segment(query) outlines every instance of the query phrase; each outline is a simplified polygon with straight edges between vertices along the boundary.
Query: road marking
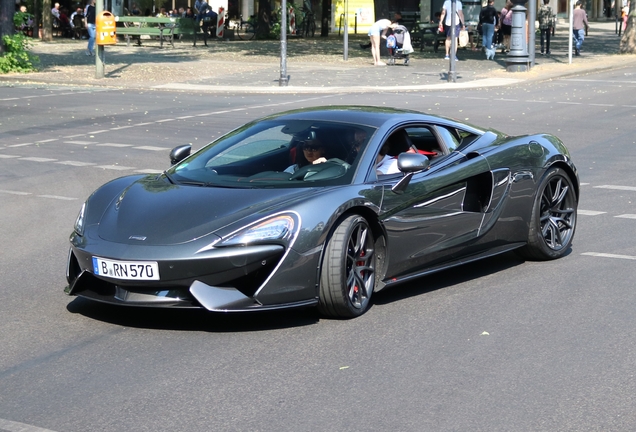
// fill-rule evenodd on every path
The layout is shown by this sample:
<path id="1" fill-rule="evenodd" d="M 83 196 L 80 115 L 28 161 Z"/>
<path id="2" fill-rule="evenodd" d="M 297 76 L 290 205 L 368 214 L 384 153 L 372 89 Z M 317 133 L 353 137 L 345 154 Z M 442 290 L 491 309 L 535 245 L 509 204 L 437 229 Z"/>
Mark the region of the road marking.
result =
<path id="1" fill-rule="evenodd" d="M 169 150 L 167 148 L 151 146 L 138 146 L 133 148 L 142 150 L 159 151 L 165 151 Z"/>
<path id="2" fill-rule="evenodd" d="M 128 125 L 130 126 L 122 126 L 116 127 L 109 129 L 112 131 L 124 129 L 135 127 L 132 125 Z"/>
<path id="3" fill-rule="evenodd" d="M 0 429 L 10 432 L 54 432 L 54 431 L 23 423 L 11 421 L 10 420 L 0 419 Z"/>
<path id="4" fill-rule="evenodd" d="M 74 161 L 59 161 L 55 163 L 66 165 L 80 167 L 96 165 L 95 163 L 86 162 Z"/>
<path id="5" fill-rule="evenodd" d="M 562 104 L 569 104 L 578 105 L 582 105 L 582 103 L 580 102 L 571 102 L 559 101 L 555 103 Z"/>
<path id="6" fill-rule="evenodd" d="M 39 140 L 35 142 L 37 143 L 45 143 L 49 142 L 58 141 L 58 139 L 49 139 L 45 140 Z"/>
<path id="7" fill-rule="evenodd" d="M 60 196 L 54 195 L 35 195 L 38 197 L 42 198 L 46 198 L 62 200 L 77 200 L 77 198 Z"/>
<path id="8" fill-rule="evenodd" d="M 598 257 L 612 258 L 619 259 L 636 260 L 636 256 L 623 255 L 613 254 L 602 253 L 590 252 L 585 252 L 587 253 L 582 253 L 582 255 Z"/>
<path id="9" fill-rule="evenodd" d="M 31 195 L 31 193 L 27 192 L 16 191 L 6 190 L 0 190 L 0 193 L 3 193 L 15 195 L 20 195 L 22 196 L 27 195 Z"/>
<path id="10" fill-rule="evenodd" d="M 613 107 L 616 105 L 612 104 L 602 104 L 592 103 L 587 104 L 590 106 L 611 107 Z"/>
<path id="11" fill-rule="evenodd" d="M 29 146 L 34 144 L 32 143 L 23 143 L 21 144 L 17 144 L 6 146 L 9 147 L 14 148 L 18 147 Z"/>
<path id="12" fill-rule="evenodd" d="M 78 134 L 67 136 L 61 137 L 64 138 L 75 138 L 80 136 L 84 136 L 87 134 L 83 133 L 82 134 Z"/>
<path id="13" fill-rule="evenodd" d="M 577 212 L 579 215 L 583 215 L 594 216 L 607 213 L 607 212 L 600 211 L 582 210 L 581 209 L 577 210 Z"/>
<path id="14" fill-rule="evenodd" d="M 109 143 L 101 143 L 103 144 L 98 144 L 95 146 L 113 147 L 119 148 L 126 147 L 132 147 L 132 144 L 127 144 Z"/>
<path id="15" fill-rule="evenodd" d="M 87 134 L 98 134 L 106 132 L 108 132 L 108 130 L 99 130 L 97 131 L 87 132 Z"/>
<path id="16" fill-rule="evenodd" d="M 493 100 L 500 101 L 506 101 L 517 102 L 520 100 L 514 99 L 498 98 Z"/>
<path id="17" fill-rule="evenodd" d="M 527 100 L 524 102 L 533 103 L 551 103 L 551 101 L 532 100 Z"/>
<path id="18" fill-rule="evenodd" d="M 62 143 L 67 144 L 84 145 L 94 144 L 94 142 L 90 141 L 65 141 Z"/>
<path id="19" fill-rule="evenodd" d="M 177 119 L 162 119 L 164 120 L 159 120 L 155 121 L 155 123 L 159 123 L 168 122 L 176 120 Z"/>
<path id="20" fill-rule="evenodd" d="M 154 124 L 154 122 L 146 122 L 144 123 L 138 123 L 132 126 L 142 126 Z"/>
<path id="21" fill-rule="evenodd" d="M 194 115 L 189 115 L 185 116 L 178 117 L 175 119 L 185 119 L 194 118 Z"/>
<path id="22" fill-rule="evenodd" d="M 617 218 L 635 219 L 636 219 L 636 214 L 622 214 L 624 215 L 620 215 L 614 216 Z"/>
<path id="23" fill-rule="evenodd" d="M 56 159 L 45 158 L 35 157 L 23 157 L 19 159 L 22 160 L 38 162 L 54 162 L 58 160 Z"/>
<path id="24" fill-rule="evenodd" d="M 609 189 L 616 190 L 635 191 L 636 191 L 636 187 L 629 186 L 613 185 L 603 185 L 599 186 L 594 186 L 594 188 Z"/>
<path id="25" fill-rule="evenodd" d="M 0 154 L 0 158 L 8 159 L 11 158 L 18 158 L 21 156 L 12 155 Z"/>
<path id="26" fill-rule="evenodd" d="M 135 167 L 131 167 L 114 165 L 99 165 L 95 167 L 99 168 L 113 170 L 132 170 L 136 169 Z"/>

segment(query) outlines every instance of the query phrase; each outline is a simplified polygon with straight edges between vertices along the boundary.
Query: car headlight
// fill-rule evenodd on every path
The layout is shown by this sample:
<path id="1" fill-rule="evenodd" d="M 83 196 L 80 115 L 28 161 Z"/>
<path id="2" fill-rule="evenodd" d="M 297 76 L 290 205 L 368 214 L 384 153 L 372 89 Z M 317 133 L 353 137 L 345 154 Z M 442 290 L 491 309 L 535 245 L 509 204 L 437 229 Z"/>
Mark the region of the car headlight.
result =
<path id="1" fill-rule="evenodd" d="M 82 206 L 74 225 L 74 231 L 81 237 L 84 233 L 85 219 L 86 205 L 86 201 Z"/>
<path id="2" fill-rule="evenodd" d="M 237 232 L 232 234 L 226 239 L 221 242 L 222 245 L 232 245 L 249 244 L 262 241 L 281 240 L 288 240 L 293 236 L 295 224 L 295 220 L 293 216 L 286 214 L 279 215 L 243 229 Z"/>

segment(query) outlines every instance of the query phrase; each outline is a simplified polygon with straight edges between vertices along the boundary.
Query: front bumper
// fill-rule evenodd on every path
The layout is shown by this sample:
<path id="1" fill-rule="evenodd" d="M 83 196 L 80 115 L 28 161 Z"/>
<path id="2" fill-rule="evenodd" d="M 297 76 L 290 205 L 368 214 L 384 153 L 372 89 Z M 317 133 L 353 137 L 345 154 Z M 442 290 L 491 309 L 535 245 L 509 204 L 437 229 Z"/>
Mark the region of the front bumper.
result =
<path id="1" fill-rule="evenodd" d="M 307 257 L 301 257 L 292 250 L 286 250 L 282 245 L 266 245 L 220 248 L 208 251 L 196 258 L 166 258 L 166 250 L 137 248 L 137 253 L 127 250 L 125 256 L 121 254 L 110 255 L 104 250 L 89 252 L 72 244 L 67 263 L 67 279 L 69 284 L 64 291 L 69 295 L 75 295 L 101 302 L 120 305 L 167 308 L 202 308 L 216 312 L 245 311 L 316 305 L 315 278 L 307 277 L 307 268 L 299 266 L 298 262 L 308 263 Z M 92 256 L 112 259 L 139 260 L 149 260 L 158 262 L 161 281 L 138 281 L 122 280 L 94 275 L 92 267 Z"/>

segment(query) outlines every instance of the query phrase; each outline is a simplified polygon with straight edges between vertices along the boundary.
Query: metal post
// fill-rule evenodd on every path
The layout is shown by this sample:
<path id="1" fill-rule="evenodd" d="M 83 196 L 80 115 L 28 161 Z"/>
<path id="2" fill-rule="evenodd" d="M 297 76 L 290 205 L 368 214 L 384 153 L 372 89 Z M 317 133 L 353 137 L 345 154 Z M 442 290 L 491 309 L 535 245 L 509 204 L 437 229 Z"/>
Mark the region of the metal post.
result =
<path id="1" fill-rule="evenodd" d="M 279 86 L 287 86 L 288 82 L 288 78 L 286 70 L 286 62 L 287 40 L 287 0 L 282 0 L 281 21 L 281 30 L 280 34 L 281 48 L 280 73 Z"/>
<path id="2" fill-rule="evenodd" d="M 96 65 L 95 78 L 98 79 L 104 78 L 105 75 L 104 70 L 104 64 L 105 54 L 103 45 L 96 45 L 96 49 L 95 64 Z M 95 13 L 96 19 L 103 10 L 104 8 L 104 0 L 97 0 L 95 7 L 96 8 Z M 95 43 L 97 43 L 98 38 L 96 33 Z"/>
<path id="3" fill-rule="evenodd" d="M 529 10 L 528 19 L 528 23 L 529 27 L 528 32 L 528 45 L 529 63 L 530 67 L 533 67 L 535 62 L 536 45 L 536 33 L 535 35 L 536 28 L 535 21 L 536 23 L 537 0 L 529 0 L 528 3 Z"/>
<path id="4" fill-rule="evenodd" d="M 574 5 L 576 0 L 570 0 L 569 9 L 569 34 L 568 41 L 569 39 L 568 48 L 568 54 L 569 64 L 572 64 L 572 60 L 573 40 L 573 15 Z"/>
<path id="5" fill-rule="evenodd" d="M 456 24 L 457 26 L 456 17 L 456 0 L 451 0 L 451 44 L 449 56 L 449 65 L 448 82 L 456 82 L 456 55 L 457 43 Z"/>
<path id="6" fill-rule="evenodd" d="M 513 14 L 512 21 L 511 42 L 511 47 L 506 59 L 506 68 L 508 72 L 524 72 L 529 70 L 529 59 L 526 40 L 526 13 L 527 9 L 518 4 L 512 8 Z"/>
<path id="7" fill-rule="evenodd" d="M 343 52 L 343 60 L 346 61 L 348 60 L 348 0 L 345 0 L 344 5 L 345 16 L 344 17 L 344 32 L 343 45 L 344 43 Z"/>

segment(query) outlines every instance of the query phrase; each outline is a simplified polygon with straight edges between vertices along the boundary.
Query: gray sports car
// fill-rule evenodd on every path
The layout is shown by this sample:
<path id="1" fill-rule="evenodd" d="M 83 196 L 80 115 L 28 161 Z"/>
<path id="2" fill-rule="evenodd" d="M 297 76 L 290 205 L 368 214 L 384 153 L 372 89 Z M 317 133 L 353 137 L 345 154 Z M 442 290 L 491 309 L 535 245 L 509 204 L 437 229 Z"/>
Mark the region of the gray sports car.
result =
<path id="1" fill-rule="evenodd" d="M 579 185 L 577 171 L 565 146 L 557 137 L 546 134 L 515 136 L 417 112 L 373 107 L 343 106 L 291 111 L 257 120 L 232 131 L 190 155 L 190 146 L 180 146 L 170 152 L 172 166 L 161 174 L 123 176 L 100 187 L 84 203 L 71 234 L 67 268 L 67 294 L 119 305 L 179 308 L 202 308 L 216 312 L 238 312 L 316 306 L 324 316 L 354 318 L 368 310 L 373 292 L 434 272 L 515 249 L 528 259 L 545 260 L 559 258 L 570 249 L 576 226 Z"/>

